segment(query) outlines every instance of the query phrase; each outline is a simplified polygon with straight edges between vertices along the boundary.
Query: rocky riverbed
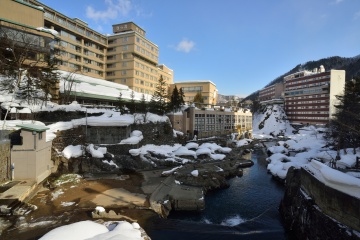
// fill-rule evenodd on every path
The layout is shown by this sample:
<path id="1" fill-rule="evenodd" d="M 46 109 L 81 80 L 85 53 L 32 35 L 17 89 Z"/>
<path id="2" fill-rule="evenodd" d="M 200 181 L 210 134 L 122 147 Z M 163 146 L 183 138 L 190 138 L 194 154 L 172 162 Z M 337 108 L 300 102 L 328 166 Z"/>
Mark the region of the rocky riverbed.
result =
<path id="1" fill-rule="evenodd" d="M 39 187 L 36 193 L 29 203 L 35 210 L 26 212 L 23 216 L 9 216 L 1 218 L 2 232 L 1 237 L 8 239 L 36 239 L 55 227 L 82 220 L 92 219 L 91 214 L 97 205 L 105 208 L 107 212 L 112 211 L 109 217 L 110 221 L 119 219 L 127 220 L 131 219 L 139 222 L 141 226 L 147 221 L 157 215 L 165 217 L 173 210 L 200 210 L 204 208 L 204 197 L 207 191 L 228 187 L 226 179 L 242 175 L 241 167 L 251 167 L 252 161 L 242 159 L 243 149 L 234 147 L 231 152 L 227 154 L 224 160 L 215 161 L 204 157 L 195 161 L 190 161 L 179 169 L 166 176 L 162 173 L 180 165 L 174 163 L 154 166 L 145 162 L 143 170 L 135 170 L 135 166 L 143 165 L 139 159 L 131 159 L 136 164 L 131 166 L 129 156 L 123 158 L 128 168 L 117 169 L 97 159 L 92 159 L 85 164 L 85 159 L 77 160 L 83 166 L 92 161 L 98 163 L 92 166 L 93 174 L 70 174 L 69 179 L 60 183 L 57 176 L 50 178 L 45 187 Z M 196 177 L 190 173 L 196 169 L 198 173 Z M 121 163 L 121 157 L 117 157 L 117 163 Z"/>

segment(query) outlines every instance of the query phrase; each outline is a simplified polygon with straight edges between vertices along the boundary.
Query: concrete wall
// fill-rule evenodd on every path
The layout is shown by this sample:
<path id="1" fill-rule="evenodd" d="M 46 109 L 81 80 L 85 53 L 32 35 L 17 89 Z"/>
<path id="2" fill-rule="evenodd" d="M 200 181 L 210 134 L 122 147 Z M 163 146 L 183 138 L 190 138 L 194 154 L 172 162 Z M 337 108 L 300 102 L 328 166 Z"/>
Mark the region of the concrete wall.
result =
<path id="1" fill-rule="evenodd" d="M 348 195 L 344 193 L 329 187 L 315 178 L 310 173 L 303 169 L 301 169 L 301 188 L 311 197 L 324 213 L 335 219 L 340 222 L 356 230 L 356 231 L 360 231 L 360 199 Z"/>
<path id="2" fill-rule="evenodd" d="M 84 133 L 87 131 L 87 140 L 92 143 L 97 144 L 115 144 L 120 143 L 120 141 L 129 137 L 131 132 L 131 128 L 130 126 L 118 127 L 112 127 L 104 126 L 106 127 L 98 126 L 87 126 L 87 130 L 85 126 L 82 126 Z"/>
<path id="3" fill-rule="evenodd" d="M 11 180 L 10 165 L 10 142 L 11 141 L 3 139 L 5 140 L 0 140 L 0 184 L 5 182 Z"/>
<path id="4" fill-rule="evenodd" d="M 345 84 L 345 71 L 343 70 L 331 70 L 330 78 L 330 82 L 329 101 L 329 119 L 333 118 L 333 114 L 336 113 L 336 108 L 333 106 L 339 102 L 336 97 L 338 95 L 342 95 L 344 94 Z"/>

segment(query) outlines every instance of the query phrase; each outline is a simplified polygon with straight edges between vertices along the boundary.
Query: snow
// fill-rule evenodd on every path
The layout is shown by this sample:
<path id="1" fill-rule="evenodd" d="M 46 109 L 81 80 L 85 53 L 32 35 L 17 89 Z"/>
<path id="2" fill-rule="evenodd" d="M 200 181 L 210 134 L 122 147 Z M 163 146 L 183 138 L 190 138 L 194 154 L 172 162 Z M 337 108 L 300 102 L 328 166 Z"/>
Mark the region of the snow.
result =
<path id="1" fill-rule="evenodd" d="M 183 167 L 181 166 L 177 166 L 179 167 L 176 167 L 170 170 L 164 171 L 162 172 L 162 176 L 163 175 L 167 176 L 172 174 L 177 170 Z"/>
<path id="2" fill-rule="evenodd" d="M 193 170 L 191 173 L 192 176 L 197 177 L 198 177 L 199 173 L 198 170 Z"/>
<path id="3" fill-rule="evenodd" d="M 116 166 L 114 167 L 118 168 L 120 167 L 111 160 L 110 161 L 106 160 L 103 160 L 102 162 L 112 166 Z"/>
<path id="4" fill-rule="evenodd" d="M 63 151 L 62 152 L 63 155 L 66 159 L 75 158 L 79 157 L 83 155 L 82 145 L 78 145 L 74 146 L 72 145 L 68 145 L 70 146 L 65 147 Z"/>
<path id="5" fill-rule="evenodd" d="M 236 145 L 237 147 L 241 147 L 249 144 L 252 140 L 250 139 L 243 139 L 236 141 Z"/>
<path id="6" fill-rule="evenodd" d="M 100 206 L 97 206 L 95 209 L 95 211 L 99 213 L 106 212 L 105 208 Z"/>
<path id="7" fill-rule="evenodd" d="M 186 147 L 182 146 L 180 147 L 172 153 L 174 154 L 172 155 L 179 156 L 191 156 L 195 158 L 197 158 L 197 155 L 195 151 L 187 149 Z"/>
<path id="8" fill-rule="evenodd" d="M 269 105 L 265 107 L 262 113 L 253 113 L 253 134 L 255 138 L 270 138 L 282 134 L 291 134 L 293 130 L 288 120 L 286 120 L 286 115 L 283 109 L 280 105 L 275 104 L 273 105 Z"/>
<path id="9" fill-rule="evenodd" d="M 131 223 L 125 221 L 105 222 L 102 224 L 87 220 L 89 221 L 82 221 L 59 227 L 52 230 L 39 239 L 42 240 L 64 240 L 62 239 L 71 240 L 116 240 L 141 240 L 145 239 L 141 235 L 141 228 L 139 224 L 135 222 Z M 94 210 L 99 213 L 106 212 L 104 207 L 98 206 Z M 62 203 L 63 206 L 68 206 L 75 203 Z"/>
<path id="10" fill-rule="evenodd" d="M 360 174 L 352 172 L 347 174 L 339 170 L 342 169 L 354 167 L 356 163 L 356 157 L 360 157 L 360 149 L 356 149 L 357 154 L 353 154 L 353 149 L 346 149 L 346 155 L 342 149 L 340 152 L 340 160 L 336 161 L 337 170 L 330 167 L 330 161 L 335 160 L 337 152 L 326 147 L 326 143 L 323 136 L 326 129 L 313 126 L 301 127 L 296 135 L 292 133 L 291 128 L 283 129 L 287 124 L 285 115 L 279 116 L 282 111 L 279 107 L 269 109 L 269 106 L 266 111 L 255 116 L 259 119 L 265 119 L 265 115 L 268 119 L 263 122 L 264 127 L 260 129 L 255 126 L 260 121 L 254 121 L 254 136 L 267 137 L 270 135 L 276 135 L 276 133 L 284 133 L 287 140 L 278 141 L 278 146 L 271 146 L 266 149 L 273 154 L 267 158 L 268 163 L 267 169 L 271 174 L 285 180 L 287 172 L 290 167 L 302 168 L 308 171 L 321 182 L 330 187 L 355 197 L 360 198 L 360 179 L 357 178 Z M 294 151 L 293 157 L 285 155 L 289 151 Z M 276 124 L 273 117 L 268 115 L 270 113 L 278 117 Z M 273 111 L 276 108 L 276 112 Z"/>
<path id="11" fill-rule="evenodd" d="M 360 199 L 360 190 L 359 192 L 360 184 L 360 179 L 357 178 L 334 169 L 326 165 L 315 160 L 312 160 L 310 164 L 306 165 L 305 169 L 312 173 L 315 177 L 326 185 L 337 190 Z"/>
<path id="12" fill-rule="evenodd" d="M 143 139 L 143 135 L 141 131 L 137 130 L 136 130 L 131 133 L 129 138 L 121 140 L 120 144 L 137 144 Z"/>
<path id="13" fill-rule="evenodd" d="M 199 146 L 199 144 L 194 142 L 190 142 L 188 143 L 184 146 L 188 149 L 197 149 Z"/>
<path id="14" fill-rule="evenodd" d="M 94 144 L 89 144 L 86 149 L 92 156 L 92 157 L 97 158 L 103 158 L 105 153 L 107 152 L 107 148 L 105 147 L 95 147 Z"/>
<path id="15" fill-rule="evenodd" d="M 58 35 L 58 32 L 56 30 L 52 29 L 50 29 L 42 27 L 37 27 L 36 29 L 40 31 L 52 33 L 50 34 L 54 35 Z"/>

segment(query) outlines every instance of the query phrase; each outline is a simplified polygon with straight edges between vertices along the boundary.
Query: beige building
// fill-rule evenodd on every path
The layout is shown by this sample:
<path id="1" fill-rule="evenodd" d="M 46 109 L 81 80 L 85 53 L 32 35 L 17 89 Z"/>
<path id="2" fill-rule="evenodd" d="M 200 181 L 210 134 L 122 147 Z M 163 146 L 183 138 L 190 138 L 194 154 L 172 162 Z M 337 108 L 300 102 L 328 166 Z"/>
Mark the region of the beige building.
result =
<path id="1" fill-rule="evenodd" d="M 53 40 L 51 44 L 54 56 L 58 59 L 58 68 L 65 71 L 77 73 L 96 78 L 102 79 L 129 86 L 133 91 L 149 94 L 153 94 L 160 76 L 162 76 L 169 86 L 173 83 L 174 71 L 162 64 L 158 64 L 159 52 L 159 47 L 146 38 L 146 32 L 134 23 L 130 22 L 113 25 L 113 34 L 109 36 L 105 36 L 90 28 L 87 23 L 77 18 L 71 18 L 35 0 L 2 0 L 0 3 L 0 26 L 8 26 L 11 28 L 16 28 L 45 38 L 50 38 L 50 40 L 42 41 L 48 44 Z M 58 34 L 55 38 L 47 29 L 56 30 Z M 40 26 L 44 30 L 38 30 Z"/>
<path id="2" fill-rule="evenodd" d="M 169 114 L 168 116 L 175 130 L 188 134 L 188 138 L 193 138 L 195 134 L 199 138 L 235 133 L 241 134 L 247 137 L 251 137 L 252 127 L 252 113 L 248 110 L 237 108 L 227 108 L 216 106 L 213 108 L 209 108 L 199 109 L 195 107 L 190 107 L 181 113 Z"/>
<path id="3" fill-rule="evenodd" d="M 70 18 L 55 10 L 35 0 L 29 0 L 29 2 L 35 6 L 41 6 L 43 9 L 43 22 L 38 26 L 44 26 L 45 28 L 57 30 L 58 34 L 54 45 L 56 58 L 59 58 L 58 69 L 66 71 L 80 73 L 88 76 L 105 79 L 105 58 L 107 46 L 107 37 L 101 34 L 88 27 L 87 23 L 77 18 Z"/>
<path id="4" fill-rule="evenodd" d="M 11 162 L 14 166 L 14 180 L 34 180 L 39 183 L 49 176 L 53 170 L 54 164 L 51 158 L 51 149 L 52 143 L 51 141 L 47 142 L 46 139 L 46 130 L 50 128 L 42 126 L 30 124 L 25 124 L 16 126 L 21 128 L 20 133 L 20 140 L 17 145 L 13 144 L 11 151 Z"/>
<path id="5" fill-rule="evenodd" d="M 128 23 L 117 24 L 113 25 L 113 35 L 108 36 L 108 49 L 106 71 L 106 80 L 129 86 L 134 91 L 152 95 L 161 75 L 168 85 L 173 84 L 173 71 L 164 65 L 158 65 L 159 51 L 158 46 L 146 38 L 146 32 L 133 22 L 126 22 Z"/>
<path id="6" fill-rule="evenodd" d="M 171 93 L 175 86 L 175 84 L 178 90 L 182 89 L 184 95 L 184 99 L 185 103 L 192 103 L 194 102 L 194 98 L 199 91 L 201 93 L 203 98 L 204 98 L 204 106 L 209 106 L 218 104 L 217 103 L 218 95 L 218 91 L 215 84 L 212 82 L 208 80 L 194 80 L 192 81 L 180 81 L 173 84 L 170 89 L 170 93 Z"/>
<path id="7" fill-rule="evenodd" d="M 285 110 L 289 120 L 291 123 L 310 124 L 321 124 L 319 125 L 327 124 L 332 117 L 336 110 L 334 106 L 337 102 L 336 95 L 340 95 L 343 93 L 345 85 L 345 70 L 335 70 L 325 71 L 325 67 L 321 66 L 319 68 L 312 71 L 301 71 L 284 77 L 285 91 Z"/>

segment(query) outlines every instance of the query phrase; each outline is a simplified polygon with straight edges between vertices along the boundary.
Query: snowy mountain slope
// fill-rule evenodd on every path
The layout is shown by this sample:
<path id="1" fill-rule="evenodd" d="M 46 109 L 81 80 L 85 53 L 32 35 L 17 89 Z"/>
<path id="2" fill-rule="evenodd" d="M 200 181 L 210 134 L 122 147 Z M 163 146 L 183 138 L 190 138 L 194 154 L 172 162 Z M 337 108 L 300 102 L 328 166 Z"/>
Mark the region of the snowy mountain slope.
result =
<path id="1" fill-rule="evenodd" d="M 253 134 L 261 134 L 275 136 L 287 134 L 291 134 L 294 129 L 291 126 L 288 120 L 284 110 L 282 106 L 276 104 L 274 105 L 270 105 L 266 106 L 259 112 L 254 113 L 253 118 Z"/>

